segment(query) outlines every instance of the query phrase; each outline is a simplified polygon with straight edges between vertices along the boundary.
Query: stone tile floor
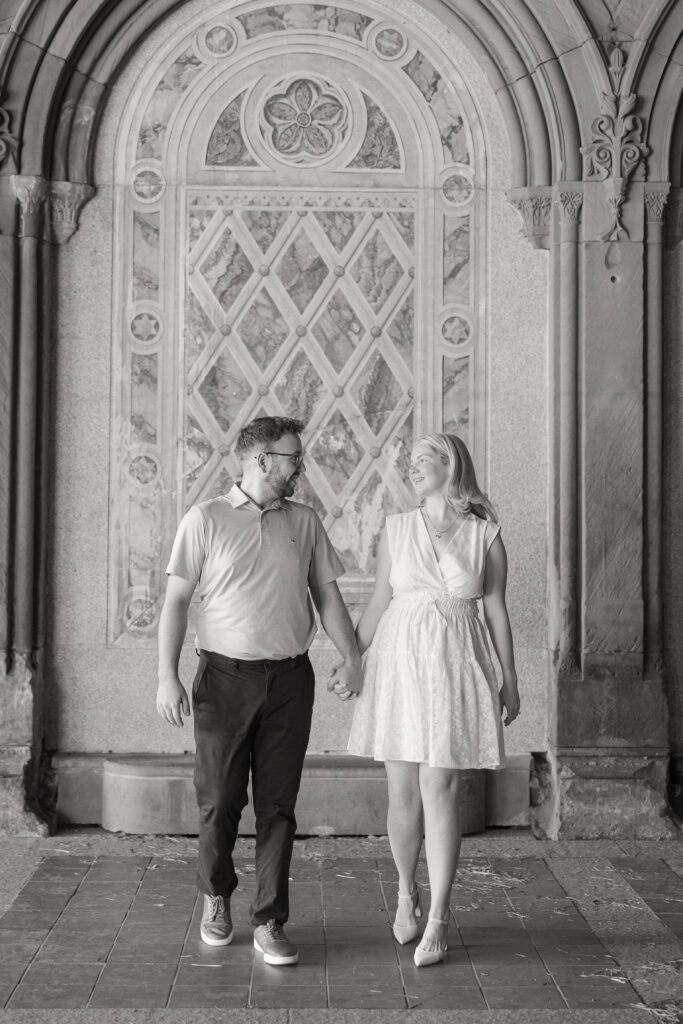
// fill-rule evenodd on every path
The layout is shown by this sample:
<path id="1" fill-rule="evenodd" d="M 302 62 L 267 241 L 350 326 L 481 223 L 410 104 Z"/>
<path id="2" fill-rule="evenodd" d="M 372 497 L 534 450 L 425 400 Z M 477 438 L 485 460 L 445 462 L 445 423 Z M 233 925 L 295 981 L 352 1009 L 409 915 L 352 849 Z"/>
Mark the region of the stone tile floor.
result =
<path id="1" fill-rule="evenodd" d="M 231 1011 L 246 1010 L 248 1020 L 309 1020 L 390 1021 L 408 1018 L 415 1021 L 498 1020 L 658 1022 L 673 1024 L 683 1021 L 683 843 L 542 843 L 516 831 L 466 839 L 453 895 L 447 963 L 418 971 L 411 960 L 414 947 L 395 944 L 389 926 L 396 900 L 396 875 L 385 839 L 298 841 L 292 866 L 290 936 L 301 949 L 297 967 L 269 967 L 253 949 L 247 910 L 253 885 L 253 842 L 241 839 L 237 859 L 240 884 L 231 901 L 237 934 L 229 948 L 205 947 L 198 935 L 201 906 L 194 883 L 196 841 L 126 837 L 80 832 L 42 840 L 15 840 L 15 867 L 0 870 L 4 912 L 0 922 L 0 1016 L 30 1021 L 29 1011 L 91 1011 L 92 1016 L 45 1017 L 51 1020 L 106 1020 L 107 1010 L 165 1011 L 168 1017 L 144 1016 L 144 1020 L 191 1020 L 195 1011 L 225 1011 L 216 1020 L 236 1020 Z M 428 905 L 426 866 L 420 868 Z"/>

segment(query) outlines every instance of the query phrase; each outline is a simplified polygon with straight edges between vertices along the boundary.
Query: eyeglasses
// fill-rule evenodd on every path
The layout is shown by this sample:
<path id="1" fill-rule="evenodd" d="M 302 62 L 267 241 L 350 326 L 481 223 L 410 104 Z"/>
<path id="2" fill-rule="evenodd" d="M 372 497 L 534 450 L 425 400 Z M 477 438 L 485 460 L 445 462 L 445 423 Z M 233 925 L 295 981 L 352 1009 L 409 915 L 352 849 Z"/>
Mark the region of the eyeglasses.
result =
<path id="1" fill-rule="evenodd" d="M 260 454 L 265 454 L 276 455 L 287 458 L 297 467 L 303 464 L 305 457 L 305 453 L 286 453 L 264 450 Z M 258 455 L 254 457 L 258 459 Z"/>

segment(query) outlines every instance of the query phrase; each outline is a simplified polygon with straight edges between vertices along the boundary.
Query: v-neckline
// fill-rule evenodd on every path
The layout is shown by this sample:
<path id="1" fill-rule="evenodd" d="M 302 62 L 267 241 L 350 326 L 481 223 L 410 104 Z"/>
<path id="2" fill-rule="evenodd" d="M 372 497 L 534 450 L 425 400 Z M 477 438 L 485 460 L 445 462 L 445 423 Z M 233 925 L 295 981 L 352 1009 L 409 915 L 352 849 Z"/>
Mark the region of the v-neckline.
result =
<path id="1" fill-rule="evenodd" d="M 428 544 L 435 562 L 441 574 L 441 563 L 443 558 L 447 553 L 450 546 L 461 531 L 464 525 L 468 521 L 469 515 L 464 516 L 460 525 L 447 543 L 443 551 L 441 558 L 438 557 L 433 541 L 428 529 L 421 507 L 416 510 L 418 515 L 427 539 Z"/>

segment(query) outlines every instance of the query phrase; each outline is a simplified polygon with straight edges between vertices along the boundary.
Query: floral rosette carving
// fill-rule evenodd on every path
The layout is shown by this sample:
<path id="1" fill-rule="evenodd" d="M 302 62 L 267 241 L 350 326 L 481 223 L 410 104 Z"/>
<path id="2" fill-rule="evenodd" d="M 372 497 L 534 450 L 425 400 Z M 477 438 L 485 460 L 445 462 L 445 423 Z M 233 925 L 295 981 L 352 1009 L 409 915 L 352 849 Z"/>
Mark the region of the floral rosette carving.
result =
<path id="1" fill-rule="evenodd" d="M 326 81 L 309 78 L 300 78 L 291 82 L 285 90 L 272 93 L 265 101 L 262 112 L 265 139 L 280 158 L 296 163 L 326 159 L 334 153 L 345 140 L 349 123 L 349 106 L 339 91 Z"/>

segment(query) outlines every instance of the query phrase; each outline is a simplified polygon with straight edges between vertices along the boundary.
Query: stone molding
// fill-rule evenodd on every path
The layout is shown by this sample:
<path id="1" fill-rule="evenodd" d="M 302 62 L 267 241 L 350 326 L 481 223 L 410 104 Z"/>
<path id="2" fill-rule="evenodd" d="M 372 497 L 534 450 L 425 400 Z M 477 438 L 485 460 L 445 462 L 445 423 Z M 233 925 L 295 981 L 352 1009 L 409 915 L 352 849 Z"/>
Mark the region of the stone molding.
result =
<path id="1" fill-rule="evenodd" d="M 600 237 L 600 241 L 617 241 L 623 237 L 629 238 L 628 232 L 621 221 L 621 209 L 626 199 L 630 180 L 650 152 L 650 147 L 643 142 L 645 127 L 644 119 L 632 113 L 637 101 L 636 93 L 621 93 L 624 65 L 624 56 L 619 44 L 615 43 L 610 56 L 609 74 L 612 81 L 613 92 L 602 92 L 600 115 L 594 119 L 591 126 L 592 142 L 580 148 L 586 162 L 584 174 L 586 180 L 602 181 L 605 187 L 607 203 L 610 211 L 611 221 L 609 227 Z"/>
<path id="2" fill-rule="evenodd" d="M 548 186 L 537 186 L 528 188 L 513 189 L 508 191 L 507 196 L 508 200 L 519 215 L 522 221 L 521 233 L 535 249 L 548 249 L 550 244 L 550 235 L 552 204 L 552 188 Z"/>
<path id="3" fill-rule="evenodd" d="M 12 175 L 10 180 L 12 192 L 21 207 L 22 215 L 21 232 L 22 236 L 42 237 L 44 241 L 65 244 L 77 230 L 80 213 L 84 205 L 95 193 L 95 188 L 89 185 L 62 181 L 49 181 L 39 176 Z"/>
<path id="4" fill-rule="evenodd" d="M 666 233 L 667 247 L 671 249 L 675 248 L 683 238 L 683 188 L 674 188 L 670 190 L 668 201 L 666 207 Z"/>
<path id="5" fill-rule="evenodd" d="M 0 167 L 12 156 L 16 155 L 17 140 L 11 131 L 10 113 L 4 108 L 0 106 Z"/>

